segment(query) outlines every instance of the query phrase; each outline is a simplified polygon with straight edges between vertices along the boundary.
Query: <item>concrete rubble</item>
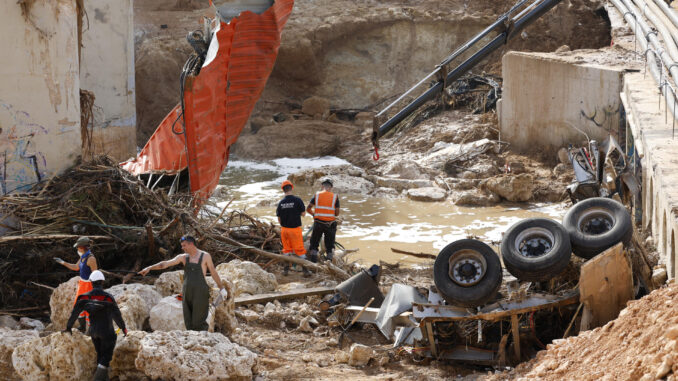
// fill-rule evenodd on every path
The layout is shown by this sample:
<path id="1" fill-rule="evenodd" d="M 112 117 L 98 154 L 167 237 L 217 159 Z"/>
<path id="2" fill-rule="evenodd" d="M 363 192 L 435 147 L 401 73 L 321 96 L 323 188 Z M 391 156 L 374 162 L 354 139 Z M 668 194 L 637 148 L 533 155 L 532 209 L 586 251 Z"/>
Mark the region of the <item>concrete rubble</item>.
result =
<path id="1" fill-rule="evenodd" d="M 165 380 L 194 380 L 198 381 L 219 380 L 242 380 L 252 378 L 257 356 L 249 350 L 237 344 L 233 343 L 223 335 L 215 333 L 188 331 L 172 331 L 170 332 L 156 332 L 145 335 L 140 341 L 139 353 L 135 361 L 136 367 L 150 378 L 156 379 L 161 378 Z"/>
<path id="2" fill-rule="evenodd" d="M 16 372 L 24 379 L 39 381 L 64 381 L 92 379 L 95 370 L 96 358 L 94 347 L 90 338 L 76 330 L 71 333 L 56 332 L 48 336 L 27 341 L 17 347 L 12 354 L 12 363 Z"/>
<path id="3" fill-rule="evenodd" d="M 354 343 L 351 347 L 349 351 L 348 364 L 355 367 L 366 366 L 370 360 L 375 357 L 375 353 L 372 348 L 362 344 Z"/>
<path id="4" fill-rule="evenodd" d="M 529 174 L 521 174 L 517 175 L 503 175 L 490 178 L 481 183 L 481 189 L 485 189 L 496 194 L 507 201 L 518 202 L 522 202 L 530 200 L 532 198 L 535 187 L 535 181 L 533 176 Z"/>
<path id="5" fill-rule="evenodd" d="M 0 328 L 0 379 L 10 381 L 21 380 L 20 376 L 15 371 L 12 362 L 12 354 L 16 348 L 25 342 L 39 338 L 38 332 L 34 330 L 17 330 L 2 328 Z"/>

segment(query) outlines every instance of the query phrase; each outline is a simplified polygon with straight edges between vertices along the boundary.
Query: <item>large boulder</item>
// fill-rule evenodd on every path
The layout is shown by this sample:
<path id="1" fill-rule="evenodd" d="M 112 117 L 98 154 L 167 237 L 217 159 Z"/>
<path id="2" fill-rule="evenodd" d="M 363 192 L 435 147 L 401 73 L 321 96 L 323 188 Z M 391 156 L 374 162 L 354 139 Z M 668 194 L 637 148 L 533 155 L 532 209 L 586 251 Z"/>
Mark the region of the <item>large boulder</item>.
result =
<path id="1" fill-rule="evenodd" d="M 25 380 L 40 381 L 72 381 L 92 379 L 96 365 L 96 355 L 94 347 L 90 338 L 76 330 L 71 333 L 56 332 L 46 337 L 26 341 L 15 349 L 12 355 L 12 363 L 16 372 Z"/>
<path id="2" fill-rule="evenodd" d="M 184 322 L 182 302 L 177 299 L 177 295 L 176 295 L 163 298 L 151 309 L 149 321 L 151 329 L 155 331 L 187 330 Z M 214 310 L 211 306 L 208 312 L 207 322 L 209 327 L 209 331 L 214 331 L 215 323 L 215 314 Z"/>
<path id="3" fill-rule="evenodd" d="M 248 261 L 234 260 L 230 262 L 219 264 L 216 269 L 222 279 L 227 279 L 232 282 L 234 287 L 233 292 L 235 297 L 245 294 L 253 295 L 267 293 L 275 291 L 277 284 L 275 275 L 263 270 L 258 264 Z"/>
<path id="4" fill-rule="evenodd" d="M 217 333 L 186 331 L 172 331 L 170 332 L 156 332 L 146 335 L 140 341 L 140 348 L 135 362 L 136 368 L 152 379 L 205 381 L 210 380 L 242 380 L 251 379 L 256 361 L 256 355 L 246 348 L 232 342 L 226 337 Z"/>
<path id="5" fill-rule="evenodd" d="M 0 330 L 1 328 L 12 329 L 17 329 L 19 328 L 19 324 L 15 318 L 9 315 L 0 315 Z"/>
<path id="6" fill-rule="evenodd" d="M 355 367 L 361 367 L 367 365 L 370 360 L 375 357 L 375 353 L 372 348 L 362 344 L 354 343 L 351 347 L 349 353 L 348 364 Z"/>
<path id="7" fill-rule="evenodd" d="M 476 190 L 466 190 L 462 191 L 456 191 L 451 193 L 452 202 L 456 205 L 465 206 L 487 206 L 496 204 L 500 202 L 501 198 L 497 195 L 493 193 L 486 194 L 485 192 L 481 192 Z"/>
<path id="8" fill-rule="evenodd" d="M 334 174 L 336 175 L 326 176 L 329 177 L 333 183 L 333 187 L 332 191 L 339 194 L 367 194 L 373 191 L 375 187 L 375 184 L 368 180 L 362 177 L 353 176 L 346 174 Z M 317 179 L 313 185 L 314 189 L 321 189 L 321 183 L 323 179 Z"/>
<path id="9" fill-rule="evenodd" d="M 427 187 L 423 188 L 419 188 L 409 189 L 407 193 L 408 198 L 414 201 L 435 202 L 440 201 L 444 201 L 447 195 L 446 191 L 438 187 Z"/>
<path id="10" fill-rule="evenodd" d="M 182 282 L 181 277 L 183 273 L 183 270 L 178 270 L 176 271 L 171 271 L 162 273 L 155 282 L 154 285 L 156 290 L 162 297 L 166 297 L 171 295 L 180 294 L 182 291 Z"/>
<path id="11" fill-rule="evenodd" d="M 235 317 L 235 306 L 234 301 L 235 297 L 231 291 L 226 300 L 219 305 L 214 313 L 214 329 L 219 332 L 228 335 L 234 330 L 237 325 L 237 320 Z M 181 293 L 182 286 L 181 281 L 181 276 L 183 270 L 169 272 L 163 273 L 155 283 L 156 290 L 164 296 L 171 296 Z M 170 311 L 176 308 L 176 303 L 164 298 L 165 302 L 163 306 L 158 308 L 155 313 L 156 326 L 161 327 L 159 330 L 168 330 L 163 327 L 176 327 L 178 323 L 175 323 L 175 317 L 162 317 L 160 311 L 165 310 Z M 205 278 L 210 288 L 210 304 L 214 301 L 218 295 L 218 290 L 216 284 L 211 277 Z M 225 271 L 219 271 L 219 265 L 217 271 L 223 281 L 228 283 L 230 290 L 234 290 L 234 286 L 230 281 L 230 275 Z M 151 327 L 156 330 L 153 326 L 153 311 L 151 311 Z M 181 318 L 181 326 L 184 327 L 183 318 Z M 178 303 L 180 313 L 181 311 L 181 302 Z M 173 328 L 176 329 L 186 329 L 184 328 Z M 168 305 L 168 303 L 172 304 L 175 306 Z"/>
<path id="12" fill-rule="evenodd" d="M 136 284 L 122 284 L 114 286 L 106 290 L 115 298 L 120 310 L 128 330 L 142 330 L 146 321 L 149 317 L 152 307 L 156 305 L 162 297 L 153 286 L 149 285 L 134 283 Z"/>
<path id="13" fill-rule="evenodd" d="M 73 308 L 77 291 L 79 277 L 75 276 L 66 282 L 59 285 L 52 293 L 49 304 L 50 304 L 52 328 L 55 330 L 64 330 L 69 317 Z"/>
<path id="14" fill-rule="evenodd" d="M 117 341 L 110 367 L 109 376 L 113 378 L 117 377 L 119 381 L 134 381 L 144 379 L 145 375 L 141 371 L 137 369 L 135 363 L 140 347 L 140 342 L 148 333 L 141 331 L 129 331 L 127 336 L 119 335 Z"/>
<path id="15" fill-rule="evenodd" d="M 513 175 L 502 175 L 490 178 L 484 181 L 480 184 L 482 189 L 485 189 L 509 201 L 516 202 L 522 202 L 530 200 L 533 196 L 535 188 L 535 181 L 533 176 L 524 172 L 523 174 Z"/>
<path id="16" fill-rule="evenodd" d="M 12 362 L 12 354 L 15 348 L 28 341 L 36 339 L 39 337 L 37 330 L 16 330 L 0 328 L 0 379 L 10 381 L 21 380 L 20 376 L 15 371 Z"/>
<path id="17" fill-rule="evenodd" d="M 302 112 L 307 115 L 316 117 L 318 119 L 323 119 L 329 117 L 330 109 L 330 102 L 326 99 L 321 97 L 313 96 L 303 101 L 302 106 Z"/>

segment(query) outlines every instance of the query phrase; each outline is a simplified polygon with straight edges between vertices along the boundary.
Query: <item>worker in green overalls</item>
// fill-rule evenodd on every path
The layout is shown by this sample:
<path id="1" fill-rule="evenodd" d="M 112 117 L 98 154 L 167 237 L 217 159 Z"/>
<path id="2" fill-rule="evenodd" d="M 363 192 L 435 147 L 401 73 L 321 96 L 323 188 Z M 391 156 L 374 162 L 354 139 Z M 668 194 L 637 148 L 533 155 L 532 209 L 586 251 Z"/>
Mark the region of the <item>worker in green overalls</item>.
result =
<path id="1" fill-rule="evenodd" d="M 144 277 L 149 271 L 163 269 L 180 264 L 184 264 L 184 279 L 182 289 L 182 303 L 185 325 L 187 330 L 204 331 L 208 330 L 207 318 L 209 305 L 210 289 L 205 278 L 208 270 L 220 289 L 220 299 L 225 300 L 228 295 L 226 283 L 221 280 L 215 268 L 210 254 L 197 248 L 195 238 L 191 236 L 183 236 L 181 240 L 181 247 L 185 252 L 170 260 L 163 261 L 145 268 L 138 273 Z"/>

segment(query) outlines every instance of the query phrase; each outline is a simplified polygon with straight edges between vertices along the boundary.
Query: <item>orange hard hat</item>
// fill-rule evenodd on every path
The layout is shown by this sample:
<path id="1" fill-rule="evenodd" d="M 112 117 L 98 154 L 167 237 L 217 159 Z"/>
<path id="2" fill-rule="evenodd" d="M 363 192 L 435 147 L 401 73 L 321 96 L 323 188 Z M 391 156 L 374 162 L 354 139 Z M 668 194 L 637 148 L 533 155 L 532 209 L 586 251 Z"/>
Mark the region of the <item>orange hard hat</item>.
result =
<path id="1" fill-rule="evenodd" d="M 282 188 L 283 188 L 288 185 L 292 187 L 293 189 L 293 184 L 288 180 L 286 180 L 282 182 L 281 187 Z"/>

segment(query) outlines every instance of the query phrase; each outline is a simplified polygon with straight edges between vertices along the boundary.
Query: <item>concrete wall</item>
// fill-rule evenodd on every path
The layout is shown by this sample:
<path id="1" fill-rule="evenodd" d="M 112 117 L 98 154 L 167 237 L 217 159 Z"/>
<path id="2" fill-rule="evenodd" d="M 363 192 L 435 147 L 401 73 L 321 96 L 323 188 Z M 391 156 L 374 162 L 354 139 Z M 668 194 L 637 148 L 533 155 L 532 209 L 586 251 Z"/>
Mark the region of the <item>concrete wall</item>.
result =
<path id="1" fill-rule="evenodd" d="M 650 230 L 660 256 L 660 262 L 665 264 L 670 279 L 678 276 L 678 213 L 678 134 L 674 137 L 671 117 L 666 118 L 664 98 L 657 98 L 657 86 L 651 76 L 640 73 L 630 73 L 625 75 L 622 97 L 627 114 L 627 118 L 639 154 L 642 158 L 642 185 L 643 229 Z"/>
<path id="2" fill-rule="evenodd" d="M 587 139 L 572 126 L 582 129 L 592 139 L 601 141 L 611 133 L 616 137 L 619 125 L 620 105 L 619 94 L 622 89 L 622 70 L 596 65 L 577 63 L 576 59 L 560 57 L 554 54 L 538 53 L 508 52 L 503 58 L 503 94 L 500 109 L 500 127 L 502 140 L 507 141 L 515 148 L 522 151 L 528 151 L 536 148 L 540 150 L 556 150 L 571 143 L 577 144 Z"/>
<path id="3" fill-rule="evenodd" d="M 125 160 L 136 155 L 136 118 L 135 93 L 134 48 L 133 0 L 86 0 L 84 4 L 87 15 L 83 24 L 80 80 L 82 89 L 93 92 L 95 97 L 94 117 L 93 150 L 95 154 L 107 154 L 120 161 Z M 88 153 L 86 149 L 83 156 L 87 157 Z"/>
<path id="4" fill-rule="evenodd" d="M 20 4 L 13 0 L 0 1 L 0 13 L 2 17 L 0 24 L 0 46 L 4 47 L 0 58 L 0 194 L 25 190 L 37 182 L 63 170 L 72 165 L 80 153 L 80 117 L 77 18 L 74 0 L 36 0 Z"/>

